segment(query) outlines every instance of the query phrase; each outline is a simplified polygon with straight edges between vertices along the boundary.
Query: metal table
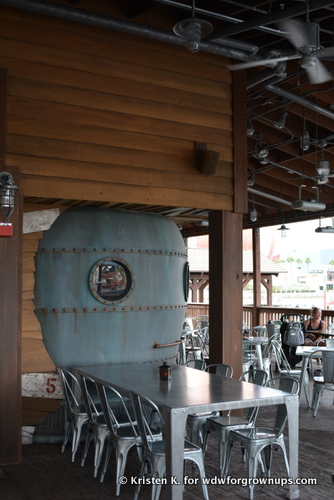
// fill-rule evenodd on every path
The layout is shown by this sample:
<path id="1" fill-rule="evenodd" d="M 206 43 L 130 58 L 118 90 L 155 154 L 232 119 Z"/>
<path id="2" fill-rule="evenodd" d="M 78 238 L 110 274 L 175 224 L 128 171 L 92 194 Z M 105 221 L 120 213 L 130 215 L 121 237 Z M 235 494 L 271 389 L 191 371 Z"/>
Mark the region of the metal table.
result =
<path id="1" fill-rule="evenodd" d="M 251 348 L 252 345 L 255 346 L 257 360 L 257 364 L 258 368 L 262 370 L 264 369 L 262 353 L 262 346 L 266 344 L 268 344 L 268 337 L 260 336 L 262 337 L 244 337 L 243 342 L 245 347 L 248 343 Z"/>
<path id="2" fill-rule="evenodd" d="M 300 390 L 299 392 L 301 396 L 305 383 L 305 380 L 306 372 L 308 364 L 308 361 L 312 353 L 316 351 L 326 351 L 330 350 L 330 351 L 334 350 L 334 348 L 309 346 L 298 346 L 296 349 L 296 355 L 303 357 L 302 361 L 302 365 L 300 379 Z"/>
<path id="3" fill-rule="evenodd" d="M 153 400 L 162 410 L 165 422 L 166 456 L 166 478 L 172 478 L 173 485 L 169 480 L 167 486 L 167 497 L 171 500 L 181 500 L 183 496 L 183 448 L 186 420 L 189 413 L 246 408 L 256 406 L 269 406 L 282 403 L 286 404 L 289 422 L 290 477 L 294 479 L 298 477 L 298 426 L 299 404 L 298 397 L 278 390 L 232 379 L 226 379 L 206 372 L 177 365 L 172 366 L 172 381 L 160 381 L 158 364 L 148 364 L 130 364 L 77 367 L 78 372 L 88 376 L 102 383 L 108 383 L 118 388 L 138 393 Z M 290 488 L 290 500 L 299 498 L 298 485 L 292 484 Z"/>

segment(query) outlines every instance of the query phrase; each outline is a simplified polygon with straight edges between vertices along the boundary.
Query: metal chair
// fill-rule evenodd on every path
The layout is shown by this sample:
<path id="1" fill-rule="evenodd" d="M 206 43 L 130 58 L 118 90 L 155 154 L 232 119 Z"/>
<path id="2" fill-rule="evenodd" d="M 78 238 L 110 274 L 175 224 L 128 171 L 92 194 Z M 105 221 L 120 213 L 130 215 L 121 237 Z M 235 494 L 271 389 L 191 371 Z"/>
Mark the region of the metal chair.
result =
<path id="1" fill-rule="evenodd" d="M 219 463 L 220 475 L 222 476 L 226 465 L 227 447 L 230 431 L 235 429 L 244 428 L 248 428 L 253 426 L 258 412 L 258 407 L 253 408 L 249 408 L 246 416 L 230 416 L 230 412 L 225 416 L 221 416 L 217 419 L 207 418 L 204 428 L 204 437 L 203 448 L 205 452 L 207 448 L 208 437 L 211 431 L 216 431 L 219 435 L 218 439 L 219 445 Z M 250 370 L 243 373 L 239 379 L 245 381 L 253 383 L 264 386 L 268 378 L 266 371 L 262 370 Z"/>
<path id="2" fill-rule="evenodd" d="M 81 466 L 84 466 L 88 451 L 91 439 L 91 431 L 93 434 L 95 447 L 94 460 L 94 477 L 97 477 L 98 469 L 100 465 L 105 442 L 106 439 L 111 435 L 105 419 L 102 407 L 99 401 L 98 392 L 94 380 L 86 376 L 77 374 L 78 381 L 79 381 L 85 406 L 89 419 L 89 431 L 87 434 L 85 446 L 81 462 Z M 126 416 L 121 414 L 116 416 L 120 425 L 128 425 L 128 420 Z M 115 404 L 119 406 L 118 399 L 114 398 Z M 109 400 L 107 404 L 112 405 L 112 400 Z M 115 408 L 113 405 L 113 410 L 115 413 Z M 103 478 L 101 478 L 101 482 L 103 482 Z"/>
<path id="3" fill-rule="evenodd" d="M 285 404 L 278 404 L 275 421 L 273 428 L 252 426 L 251 428 L 238 429 L 230 431 L 227 451 L 225 468 L 222 475 L 226 477 L 230 460 L 232 446 L 236 441 L 245 449 L 247 460 L 248 477 L 251 479 L 256 477 L 260 455 L 265 467 L 268 477 L 270 477 L 270 470 L 272 458 L 272 448 L 279 446 L 282 450 L 284 457 L 287 473 L 289 476 L 289 464 L 285 445 L 283 432 L 287 419 L 287 412 Z M 299 382 L 295 379 L 291 377 L 282 377 L 280 378 L 273 378 L 268 381 L 266 385 L 276 387 L 279 383 L 279 390 L 293 394 L 298 394 L 299 390 Z M 254 483 L 249 481 L 249 498 L 252 500 L 254 492 Z"/>
<path id="4" fill-rule="evenodd" d="M 193 359 L 188 361 L 184 364 L 188 367 L 200 370 L 205 370 L 206 366 L 206 362 L 203 360 L 197 359 Z"/>
<path id="5" fill-rule="evenodd" d="M 140 445 L 141 441 L 135 421 L 131 416 L 123 397 L 114 387 L 97 382 L 95 382 L 98 392 L 106 424 L 110 433 L 109 436 L 109 444 L 105 458 L 103 469 L 101 475 L 100 482 L 103 482 L 110 458 L 111 448 L 114 445 L 116 453 L 116 496 L 119 496 L 121 484 L 118 479 L 124 474 L 128 453 L 131 447 Z M 122 413 L 126 416 L 127 422 L 120 423 L 108 401 L 112 398 L 118 400 L 122 407 Z M 140 451 L 137 453 L 140 455 Z"/>
<path id="6" fill-rule="evenodd" d="M 220 413 L 217 411 L 212 412 L 205 412 L 201 413 L 189 414 L 187 418 L 187 426 L 189 430 L 189 437 L 190 441 L 194 443 L 203 446 L 203 435 L 204 427 L 208 418 L 214 419 L 218 419 L 220 417 Z M 227 378 L 232 378 L 233 374 L 233 369 L 230 365 L 224 364 L 211 364 L 206 367 L 205 371 L 216 374 L 216 375 Z"/>
<path id="7" fill-rule="evenodd" d="M 291 368 L 280 343 L 276 340 L 273 340 L 272 343 L 274 351 L 274 354 L 276 358 L 276 365 L 277 369 L 281 376 L 290 376 L 299 380 L 301 375 L 301 369 L 295 368 Z M 311 407 L 311 403 L 309 393 L 309 376 L 306 370 L 304 380 L 304 389 L 305 395 L 309 409 Z"/>
<path id="8" fill-rule="evenodd" d="M 334 351 L 329 351 L 319 350 L 312 353 L 309 359 L 309 365 L 313 382 L 313 393 L 311 407 L 313 411 L 313 417 L 316 417 L 317 412 L 323 393 L 325 389 L 334 391 Z M 320 364 L 315 366 L 317 366 L 316 370 L 312 359 L 319 359 L 319 356 L 321 356 L 322 362 L 321 369 L 319 369 Z"/>
<path id="9" fill-rule="evenodd" d="M 207 326 L 202 328 L 197 332 L 197 335 L 200 348 L 201 346 L 203 359 L 208 358 L 209 356 L 209 327 Z"/>
<path id="10" fill-rule="evenodd" d="M 233 374 L 233 370 L 232 366 L 223 363 L 219 363 L 217 364 L 211 364 L 207 366 L 206 365 L 205 371 L 227 378 L 232 378 Z"/>
<path id="11" fill-rule="evenodd" d="M 74 462 L 80 439 L 83 426 L 88 423 L 89 419 L 83 399 L 81 389 L 78 381 L 75 375 L 68 369 L 64 367 L 57 367 L 57 370 L 63 391 L 66 405 L 68 419 L 65 423 L 65 434 L 61 450 L 63 454 L 68 441 L 71 429 L 73 433 L 72 438 L 72 450 L 71 461 Z"/>
<path id="12" fill-rule="evenodd" d="M 156 479 L 165 477 L 166 462 L 165 451 L 165 442 L 162 437 L 160 440 L 155 440 L 152 432 L 156 426 L 163 429 L 163 420 L 159 409 L 155 403 L 148 399 L 136 393 L 132 393 L 131 395 L 138 424 L 138 427 L 142 442 L 143 448 L 143 455 L 139 478 L 143 477 L 147 466 L 149 465 L 151 470 L 151 476 Z M 190 460 L 198 465 L 199 472 L 204 500 L 209 500 L 207 488 L 203 481 L 205 477 L 205 473 L 203 456 L 201 448 L 190 442 L 185 440 L 184 445 L 184 460 Z M 151 500 L 158 500 L 160 495 L 161 485 L 157 481 L 152 484 L 151 496 Z M 141 485 L 139 480 L 135 491 L 134 500 L 138 499 Z M 155 426 L 152 430 L 152 424 L 147 417 L 147 415 L 154 415 Z"/>
<path id="13" fill-rule="evenodd" d="M 268 373 L 268 378 L 273 378 L 272 363 L 273 357 L 277 363 L 276 352 L 277 349 L 281 350 L 280 335 L 279 332 L 274 334 L 268 339 L 268 343 L 264 347 L 262 357 L 263 369 Z"/>

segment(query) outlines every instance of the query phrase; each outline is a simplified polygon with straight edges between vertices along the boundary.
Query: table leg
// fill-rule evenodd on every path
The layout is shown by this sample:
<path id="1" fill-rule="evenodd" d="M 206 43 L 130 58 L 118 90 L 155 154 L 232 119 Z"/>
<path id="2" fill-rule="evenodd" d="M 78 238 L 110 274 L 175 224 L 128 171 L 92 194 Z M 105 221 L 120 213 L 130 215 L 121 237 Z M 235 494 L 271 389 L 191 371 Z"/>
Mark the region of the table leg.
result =
<path id="1" fill-rule="evenodd" d="M 288 420 L 289 444 L 289 453 L 290 477 L 295 481 L 298 477 L 298 458 L 299 436 L 299 400 L 298 396 L 292 396 L 286 398 L 286 404 Z M 291 484 L 288 497 L 290 500 L 294 500 L 299 498 L 299 490 L 297 484 Z"/>
<path id="2" fill-rule="evenodd" d="M 301 372 L 300 377 L 300 385 L 299 398 L 301 401 L 301 397 L 304 389 L 305 383 L 305 377 L 307 372 L 308 360 L 309 359 L 307 356 L 303 356 Z M 308 399 L 308 405 L 310 408 L 310 404 Z"/>
<path id="3" fill-rule="evenodd" d="M 257 362 L 258 368 L 262 370 L 263 370 L 263 366 L 262 349 L 261 344 L 256 344 Z"/>
<path id="4" fill-rule="evenodd" d="M 184 448 L 186 421 L 188 414 L 188 408 L 180 408 L 176 409 L 163 411 L 164 421 L 164 426 L 166 446 L 166 477 L 167 481 L 166 490 L 166 497 L 170 500 L 183 500 L 183 494 Z"/>

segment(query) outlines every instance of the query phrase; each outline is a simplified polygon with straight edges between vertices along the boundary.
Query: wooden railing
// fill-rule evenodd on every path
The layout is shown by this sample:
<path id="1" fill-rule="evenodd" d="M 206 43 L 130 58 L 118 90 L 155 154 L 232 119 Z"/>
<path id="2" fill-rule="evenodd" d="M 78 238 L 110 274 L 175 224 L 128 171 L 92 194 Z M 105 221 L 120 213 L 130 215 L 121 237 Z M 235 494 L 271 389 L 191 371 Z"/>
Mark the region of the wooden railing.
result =
<path id="1" fill-rule="evenodd" d="M 201 316 L 205 316 L 209 315 L 209 304 L 201 303 L 189 303 L 187 307 L 186 313 L 186 317 L 196 318 Z"/>
<path id="2" fill-rule="evenodd" d="M 260 321 L 258 322 L 261 325 L 267 324 L 269 320 L 278 322 L 283 314 L 292 314 L 291 319 L 298 319 L 301 314 L 306 319 L 310 317 L 310 308 L 282 308 L 263 306 L 258 308 Z M 188 304 L 186 313 L 186 317 L 198 317 L 200 316 L 209 315 L 209 304 L 197 303 Z M 243 307 L 243 323 L 247 324 L 252 330 L 253 326 L 259 326 L 257 325 L 252 325 L 253 307 Z M 334 323 L 334 310 L 327 310 L 325 308 L 322 312 L 322 318 L 326 323 L 326 328 L 330 323 Z"/>

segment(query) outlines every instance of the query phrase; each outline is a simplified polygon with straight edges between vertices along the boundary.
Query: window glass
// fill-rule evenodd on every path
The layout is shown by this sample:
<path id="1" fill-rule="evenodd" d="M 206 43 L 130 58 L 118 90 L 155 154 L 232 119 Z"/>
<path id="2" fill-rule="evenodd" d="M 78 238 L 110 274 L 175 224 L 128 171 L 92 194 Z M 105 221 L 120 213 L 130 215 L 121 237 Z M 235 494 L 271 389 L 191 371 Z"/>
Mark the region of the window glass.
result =
<path id="1" fill-rule="evenodd" d="M 132 282 L 132 278 L 131 273 L 127 266 L 123 262 L 108 260 L 104 260 L 96 263 L 90 274 L 90 287 L 93 294 L 99 301 L 106 303 L 112 303 L 120 300 L 127 296 L 131 288 Z"/>

